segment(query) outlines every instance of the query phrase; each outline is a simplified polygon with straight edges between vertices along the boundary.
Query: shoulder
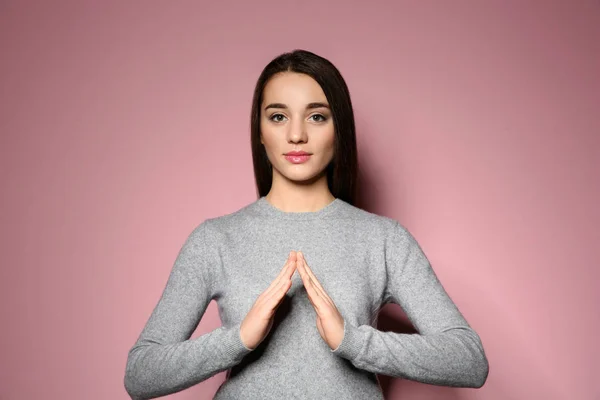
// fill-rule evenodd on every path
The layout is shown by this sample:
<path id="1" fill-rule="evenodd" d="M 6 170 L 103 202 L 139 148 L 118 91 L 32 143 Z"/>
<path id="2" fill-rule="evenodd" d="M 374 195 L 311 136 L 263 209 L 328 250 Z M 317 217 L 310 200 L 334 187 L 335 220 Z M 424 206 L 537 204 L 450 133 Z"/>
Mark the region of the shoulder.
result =
<path id="1" fill-rule="evenodd" d="M 343 202 L 344 212 L 345 218 L 354 221 L 365 229 L 378 231 L 387 236 L 400 232 L 406 231 L 406 228 L 396 219 L 383 215 L 372 212 L 366 210 L 345 202 Z"/>
<path id="2" fill-rule="evenodd" d="M 218 242 L 230 235 L 234 233 L 238 235 L 246 231 L 252 230 L 252 226 L 260 226 L 260 221 L 259 216 L 254 211 L 255 203 L 251 202 L 229 213 L 223 215 L 208 217 L 203 220 L 195 226 L 191 235 L 202 238 L 209 246 Z"/>
<path id="3" fill-rule="evenodd" d="M 414 238 L 406 227 L 397 219 L 365 210 L 356 206 L 344 202 L 344 218 L 348 219 L 354 227 L 360 231 L 362 236 L 378 242 L 382 240 L 390 246 L 402 243 L 406 244 L 414 240 Z"/>

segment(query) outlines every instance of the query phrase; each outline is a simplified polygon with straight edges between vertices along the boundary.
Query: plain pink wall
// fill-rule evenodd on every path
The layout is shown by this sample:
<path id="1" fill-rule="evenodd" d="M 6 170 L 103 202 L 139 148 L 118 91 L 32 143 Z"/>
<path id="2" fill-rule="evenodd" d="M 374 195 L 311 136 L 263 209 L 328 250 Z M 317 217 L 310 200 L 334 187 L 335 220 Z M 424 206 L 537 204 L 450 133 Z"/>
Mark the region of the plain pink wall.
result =
<path id="1" fill-rule="evenodd" d="M 600 223 L 600 3 L 596 1 L 470 1 L 443 2 L 264 1 L 260 2 L 123 1 L 0 1 L 0 101 L 1 267 L 0 399 L 127 399 L 123 381 L 126 356 L 160 296 L 177 253 L 189 232 L 202 220 L 232 212 L 256 199 L 249 141 L 249 113 L 253 87 L 262 68 L 277 54 L 302 47 L 329 58 L 342 72 L 350 88 L 356 115 L 365 208 L 398 219 L 416 235 L 448 292 L 482 338 L 490 363 L 490 376 L 480 390 L 439 387 L 384 377 L 387 399 L 600 400 L 598 373 Z M 224 372 L 170 398 L 210 399 L 225 376 Z M 213 301 L 193 338 L 221 325 Z M 382 312 L 391 318 L 401 311 L 392 304 Z"/>

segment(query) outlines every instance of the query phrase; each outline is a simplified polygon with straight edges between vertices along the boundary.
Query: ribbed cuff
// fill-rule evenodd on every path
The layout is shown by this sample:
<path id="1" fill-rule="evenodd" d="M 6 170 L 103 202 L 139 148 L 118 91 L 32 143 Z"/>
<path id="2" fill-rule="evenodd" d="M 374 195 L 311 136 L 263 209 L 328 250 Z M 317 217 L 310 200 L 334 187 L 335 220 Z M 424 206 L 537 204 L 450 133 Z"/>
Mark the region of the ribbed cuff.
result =
<path id="1" fill-rule="evenodd" d="M 344 320 L 344 336 L 341 343 L 335 350 L 331 350 L 332 353 L 352 361 L 358 356 L 365 343 L 367 333 L 362 331 L 358 328 Z"/>
<path id="2" fill-rule="evenodd" d="M 223 336 L 222 344 L 224 353 L 228 355 L 232 359 L 240 359 L 253 350 L 246 347 L 243 343 L 240 336 L 240 332 L 241 322 L 240 322 L 230 327 L 221 327 L 226 332 Z"/>

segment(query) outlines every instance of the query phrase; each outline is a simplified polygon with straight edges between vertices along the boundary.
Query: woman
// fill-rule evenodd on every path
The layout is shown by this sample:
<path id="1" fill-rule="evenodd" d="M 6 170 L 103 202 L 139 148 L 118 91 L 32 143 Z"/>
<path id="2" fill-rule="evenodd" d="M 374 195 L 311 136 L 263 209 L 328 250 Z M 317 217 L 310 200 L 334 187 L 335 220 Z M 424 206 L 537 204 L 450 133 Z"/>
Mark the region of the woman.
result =
<path id="1" fill-rule="evenodd" d="M 260 198 L 231 214 L 205 220 L 194 229 L 182 246 L 160 299 L 128 357 L 125 378 L 125 388 L 133 399 L 147 399 L 178 392 L 227 369 L 227 376 L 215 395 L 214 399 L 383 399 L 376 373 L 437 385 L 481 388 L 488 376 L 488 362 L 478 334 L 472 329 L 447 294 L 415 238 L 396 220 L 364 211 L 354 206 L 357 169 L 357 156 L 354 118 L 349 92 L 340 72 L 326 59 L 307 51 L 298 50 L 275 57 L 264 69 L 257 82 L 252 105 L 251 136 L 255 176 Z M 388 302 L 399 304 L 420 334 L 402 334 L 376 330 L 377 312 Z M 212 299 L 217 301 L 222 326 L 193 340 L 189 340 Z"/>

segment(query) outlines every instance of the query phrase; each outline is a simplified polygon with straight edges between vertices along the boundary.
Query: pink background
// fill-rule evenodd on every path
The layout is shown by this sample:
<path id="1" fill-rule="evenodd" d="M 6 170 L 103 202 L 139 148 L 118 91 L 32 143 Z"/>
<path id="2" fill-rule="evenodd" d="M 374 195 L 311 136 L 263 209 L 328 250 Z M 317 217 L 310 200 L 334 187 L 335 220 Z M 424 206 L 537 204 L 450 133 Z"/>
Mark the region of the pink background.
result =
<path id="1" fill-rule="evenodd" d="M 362 208 L 400 220 L 418 239 L 449 294 L 482 338 L 490 363 L 489 381 L 479 390 L 438 387 L 399 379 L 381 378 L 388 399 L 517 399 L 600 399 L 598 374 L 600 314 L 598 310 L 600 195 L 600 1 L 477 1 L 427 2 L 269 1 L 255 2 L 123 1 L 0 1 L 0 185 L 1 267 L 0 399 L 127 399 L 123 381 L 126 356 L 160 296 L 177 253 L 187 235 L 202 220 L 232 212 L 256 199 L 249 141 L 249 114 L 253 87 L 262 68 L 276 55 L 300 47 L 329 58 L 341 71 L 350 88 L 356 114 L 363 187 Z M 224 372 L 169 398 L 210 399 L 225 376 Z M 212 302 L 193 338 L 220 326 L 216 304 Z M 403 314 L 397 305 L 388 305 L 379 317 L 395 326 Z"/>

